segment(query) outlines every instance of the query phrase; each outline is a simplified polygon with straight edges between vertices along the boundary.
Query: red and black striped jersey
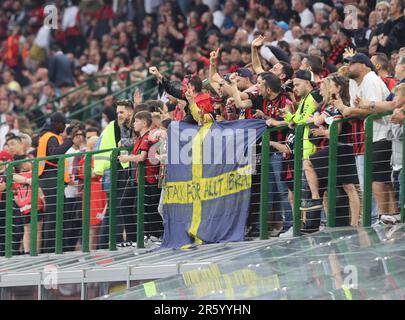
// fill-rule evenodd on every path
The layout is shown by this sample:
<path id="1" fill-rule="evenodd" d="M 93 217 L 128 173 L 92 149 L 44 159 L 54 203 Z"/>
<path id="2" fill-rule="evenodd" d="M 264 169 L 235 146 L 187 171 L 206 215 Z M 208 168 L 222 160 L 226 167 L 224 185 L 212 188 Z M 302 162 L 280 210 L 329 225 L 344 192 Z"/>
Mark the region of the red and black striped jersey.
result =
<path id="1" fill-rule="evenodd" d="M 292 109 L 292 113 L 294 108 L 293 104 L 287 95 L 283 93 L 279 94 L 276 98 L 272 99 L 267 99 L 260 95 L 256 95 L 253 93 L 248 93 L 249 98 L 252 102 L 252 109 L 260 110 L 267 116 L 277 121 L 284 121 L 284 118 L 281 116 L 280 109 L 284 109 L 288 104 Z M 270 137 L 271 141 L 281 142 L 286 140 L 287 130 L 283 130 L 279 131 L 275 131 L 271 133 Z"/>

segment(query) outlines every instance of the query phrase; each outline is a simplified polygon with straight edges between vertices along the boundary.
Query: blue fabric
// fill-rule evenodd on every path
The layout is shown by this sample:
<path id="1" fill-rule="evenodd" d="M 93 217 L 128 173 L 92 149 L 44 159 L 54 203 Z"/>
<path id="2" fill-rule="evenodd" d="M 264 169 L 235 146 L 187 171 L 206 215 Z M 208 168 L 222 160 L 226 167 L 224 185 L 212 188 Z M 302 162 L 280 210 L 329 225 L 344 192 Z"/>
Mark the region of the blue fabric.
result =
<path id="1" fill-rule="evenodd" d="M 202 178 L 206 183 L 193 180 L 193 165 L 191 159 L 193 140 L 199 132 L 198 126 L 180 122 L 173 122 L 169 128 L 167 178 L 164 195 L 176 193 L 184 196 L 194 188 L 201 188 L 192 200 L 185 203 L 175 203 L 176 201 L 169 201 L 163 205 L 163 214 L 164 232 L 162 248 L 177 248 L 195 243 L 195 239 L 189 235 L 190 228 L 192 224 L 194 211 L 197 202 L 201 204 L 201 217 L 197 230 L 197 237 L 204 243 L 212 243 L 238 241 L 244 240 L 244 231 L 249 210 L 251 190 L 248 181 L 252 175 L 235 173 L 234 171 L 243 168 L 250 164 L 253 157 L 248 156 L 248 146 L 253 147 L 266 129 L 265 120 L 240 120 L 214 123 L 209 130 L 203 141 L 202 150 Z M 188 182 L 188 187 L 182 191 L 171 188 L 177 182 Z M 229 159 L 230 155 L 238 150 L 240 154 L 239 158 Z M 222 176 L 227 176 L 222 181 L 218 181 Z M 244 186 L 240 191 L 236 186 Z"/>

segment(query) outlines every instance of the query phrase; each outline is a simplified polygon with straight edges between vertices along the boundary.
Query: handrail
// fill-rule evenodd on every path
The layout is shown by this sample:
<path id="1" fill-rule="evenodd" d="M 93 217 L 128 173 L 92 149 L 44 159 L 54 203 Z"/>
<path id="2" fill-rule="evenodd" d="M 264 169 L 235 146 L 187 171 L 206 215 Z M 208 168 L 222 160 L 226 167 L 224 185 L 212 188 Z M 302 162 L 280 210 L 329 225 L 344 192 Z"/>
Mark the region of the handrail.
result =
<path id="1" fill-rule="evenodd" d="M 49 104 L 53 104 L 74 93 L 81 90 L 86 88 L 88 86 L 87 83 L 83 84 L 78 87 L 71 90 L 61 95 L 56 97 L 49 101 L 45 103 L 36 105 L 32 107 L 31 107 L 27 110 L 25 110 L 18 115 L 20 116 L 25 116 L 30 113 L 34 111 L 39 110 L 40 108 Z M 45 114 L 33 120 L 34 122 L 48 117 L 49 116 Z M 6 123 L 4 122 L 0 124 L 0 126 Z"/>
<path id="2" fill-rule="evenodd" d="M 154 78 L 154 76 L 150 76 L 146 78 L 129 86 L 111 94 L 114 98 L 115 97 L 132 89 L 147 81 L 148 81 Z M 95 106 L 96 106 L 104 101 L 104 97 L 103 99 L 98 100 L 79 110 L 74 111 L 73 113 L 69 114 L 69 118 L 79 115 L 88 110 L 89 110 Z"/>
<path id="3" fill-rule="evenodd" d="M 129 148 L 113 148 L 89 152 L 80 152 L 69 154 L 55 155 L 32 159 L 26 159 L 0 163 L 0 165 L 7 165 L 6 196 L 6 257 L 12 256 L 13 189 L 13 167 L 26 162 L 33 162 L 32 177 L 32 197 L 31 220 L 30 253 L 34 257 L 37 253 L 36 243 L 38 216 L 38 192 L 39 184 L 38 172 L 40 161 L 58 159 L 56 201 L 56 229 L 55 254 L 63 253 L 63 237 L 64 179 L 65 159 L 70 157 L 85 156 L 85 169 L 83 209 L 82 243 L 84 252 L 90 251 L 89 243 L 91 180 L 91 160 L 94 155 L 111 152 L 110 159 L 111 180 L 110 184 L 109 201 L 109 250 L 116 250 L 116 243 L 117 179 L 117 159 L 120 151 Z M 353 117 L 334 120 L 330 126 L 328 170 L 328 227 L 336 227 L 336 187 L 338 132 L 339 124 L 355 120 L 365 120 L 365 152 L 363 214 L 363 225 L 368 226 L 371 222 L 371 201 L 373 134 L 373 121 L 391 114 L 391 112 L 371 115 L 365 118 L 359 117 Z M 311 124 L 297 124 L 295 131 L 294 158 L 294 176 L 293 235 L 299 237 L 301 226 L 301 212 L 300 208 L 302 191 L 302 166 L 305 128 Z M 270 143 L 270 133 L 287 129 L 287 126 L 266 128 L 262 141 L 261 182 L 260 191 L 261 195 L 260 202 L 260 239 L 268 239 L 268 186 Z M 141 164 L 138 168 L 138 198 L 137 214 L 138 218 L 137 233 L 137 244 L 139 248 L 143 247 L 144 183 L 145 174 L 144 168 Z M 401 220 L 404 223 L 405 215 L 405 195 L 402 193 Z M 402 177 L 405 178 L 405 170 L 402 170 Z M 403 142 L 403 148 L 405 153 L 405 142 Z"/>
<path id="4" fill-rule="evenodd" d="M 126 98 L 129 99 L 131 98 L 129 92 L 134 88 L 154 79 L 156 78 L 153 76 L 149 76 L 130 85 L 130 74 L 138 70 L 131 68 L 131 69 L 120 72 L 119 71 L 106 74 L 94 75 L 88 78 L 85 83 L 74 89 L 43 104 L 35 106 L 21 113 L 21 115 L 25 115 L 42 107 L 50 103 L 54 104 L 67 96 L 85 88 L 89 88 L 91 90 L 95 90 L 93 85 L 93 81 L 102 78 L 108 77 L 107 90 L 107 95 L 111 95 L 114 97 L 118 96 L 126 92 Z M 126 86 L 118 91 L 112 92 L 111 88 L 113 75 L 117 75 L 127 73 Z M 84 113 L 90 110 L 99 104 L 104 102 L 105 95 L 103 98 L 96 101 L 92 102 L 87 106 L 68 114 L 68 118 L 74 117 Z M 153 86 L 144 92 L 144 97 L 148 96 L 153 93 L 157 89 Z M 45 114 L 33 120 L 34 121 L 49 118 L 51 114 Z M 168 70 L 164 73 L 169 73 L 173 67 L 170 64 Z M 4 123 L 0 123 L 1 126 Z"/>
<path id="5" fill-rule="evenodd" d="M 88 154 L 88 152 L 80 152 L 76 153 L 66 154 L 47 156 L 48 157 L 43 157 L 31 159 L 26 159 L 18 160 L 7 162 L 0 162 L 0 166 L 5 165 L 18 165 L 27 162 L 31 162 L 34 160 L 41 161 L 58 159 L 62 158 L 63 159 L 71 157 L 80 156 Z M 129 148 L 110 148 L 112 149 L 107 149 L 95 151 L 93 151 L 93 154 L 106 153 L 111 152 L 118 149 L 119 150 L 125 150 Z"/>
<path id="6" fill-rule="evenodd" d="M 0 163 L 0 165 L 7 165 L 7 169 L 6 174 L 7 178 L 6 185 L 6 226 L 5 249 L 5 255 L 7 258 L 12 257 L 12 232 L 13 210 L 13 201 L 14 195 L 13 184 L 14 166 L 27 162 L 33 162 L 32 179 L 32 193 L 31 214 L 30 255 L 37 256 L 37 243 L 36 239 L 37 235 L 38 217 L 38 195 L 39 181 L 38 172 L 39 162 L 45 160 L 58 159 L 56 197 L 56 208 L 55 253 L 59 254 L 63 253 L 63 223 L 64 201 L 64 187 L 65 159 L 78 156 L 85 156 L 84 173 L 85 173 L 84 186 L 84 197 L 83 218 L 84 218 L 82 230 L 83 239 L 82 248 L 83 252 L 89 252 L 90 211 L 91 177 L 91 165 L 93 156 L 102 153 L 112 152 L 110 159 L 115 169 L 117 165 L 116 161 L 120 150 L 127 150 L 131 148 L 113 148 L 89 152 L 80 152 L 69 154 L 56 155 L 31 159 L 24 159 L 10 162 Z M 112 237 L 110 244 L 110 249 L 112 249 L 111 242 L 115 243 Z M 115 220 L 115 209 L 112 213 Z"/>
<path id="7" fill-rule="evenodd" d="M 87 87 L 87 84 L 83 84 L 61 95 L 56 97 L 49 101 L 45 103 L 34 106 L 27 110 L 21 113 L 24 115 L 29 112 L 39 109 L 39 108 L 51 103 L 53 104 L 53 103 L 57 102 L 62 99 L 69 95 Z"/>
<path id="8" fill-rule="evenodd" d="M 155 77 L 151 75 L 147 77 L 130 85 L 122 89 L 110 94 L 114 97 L 118 96 L 124 93 L 128 93 L 131 90 L 136 87 L 155 79 Z M 85 112 L 96 106 L 104 101 L 104 98 L 91 103 L 90 105 L 79 110 L 74 111 L 73 113 L 69 114 L 69 118 L 76 116 Z M 144 92 L 143 96 L 145 96 L 151 92 L 152 92 L 156 89 L 153 87 Z M 169 65 L 168 70 L 164 73 L 166 74 L 172 71 L 172 65 Z M 137 70 L 131 70 L 129 71 L 122 72 L 125 73 L 130 73 Z M 130 79 L 127 78 L 127 84 L 129 83 Z M 132 98 L 127 95 L 127 98 Z M 117 73 L 119 72 L 115 73 L 113 74 L 119 74 Z"/>

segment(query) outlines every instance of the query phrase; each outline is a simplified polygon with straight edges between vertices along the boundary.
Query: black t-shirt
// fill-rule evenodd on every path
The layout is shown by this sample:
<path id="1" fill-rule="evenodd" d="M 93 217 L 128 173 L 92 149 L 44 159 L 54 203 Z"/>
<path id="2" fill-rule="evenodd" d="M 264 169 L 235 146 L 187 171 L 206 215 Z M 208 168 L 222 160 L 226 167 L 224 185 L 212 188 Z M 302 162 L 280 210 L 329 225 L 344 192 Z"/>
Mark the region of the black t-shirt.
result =
<path id="1" fill-rule="evenodd" d="M 405 17 L 402 16 L 396 20 L 389 20 L 384 26 L 383 30 L 383 34 L 389 37 L 389 41 L 385 47 L 379 46 L 377 50 L 388 54 L 394 50 L 398 50 L 405 45 L 405 37 L 404 33 L 405 27 Z"/>
<path id="2" fill-rule="evenodd" d="M 193 11 L 197 13 L 200 17 L 200 19 L 202 15 L 206 12 L 210 11 L 210 9 L 207 5 L 203 4 L 198 4 L 200 5 L 194 5 L 189 12 L 191 12 Z"/>
<path id="3" fill-rule="evenodd" d="M 289 7 L 286 11 L 280 11 L 276 9 L 273 7 L 270 14 L 270 18 L 275 19 L 278 21 L 283 21 L 287 23 L 289 23 L 290 20 L 293 14 Z"/>
<path id="4" fill-rule="evenodd" d="M 294 151 L 295 135 L 295 131 L 291 129 L 289 129 L 286 135 L 285 144 L 287 146 L 291 153 L 289 154 L 284 154 L 284 158 L 282 170 L 282 177 L 283 181 L 284 181 L 291 182 L 287 184 L 289 189 L 291 190 L 293 189 L 293 185 L 291 183 L 294 177 L 293 175 L 294 169 Z"/>

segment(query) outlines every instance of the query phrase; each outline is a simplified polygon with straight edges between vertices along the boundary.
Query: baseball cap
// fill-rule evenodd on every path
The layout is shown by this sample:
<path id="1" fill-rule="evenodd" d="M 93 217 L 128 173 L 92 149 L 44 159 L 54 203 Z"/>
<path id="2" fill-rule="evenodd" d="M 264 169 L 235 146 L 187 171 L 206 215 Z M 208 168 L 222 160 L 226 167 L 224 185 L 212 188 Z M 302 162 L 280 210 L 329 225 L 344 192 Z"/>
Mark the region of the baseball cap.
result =
<path id="1" fill-rule="evenodd" d="M 238 68 L 236 71 L 236 72 L 238 75 L 238 76 L 251 79 L 253 76 L 253 74 L 250 69 L 246 68 Z"/>
<path id="2" fill-rule="evenodd" d="M 297 79 L 300 79 L 312 82 L 312 75 L 310 71 L 304 70 L 298 70 L 295 75 L 296 80 Z"/>
<path id="3" fill-rule="evenodd" d="M 288 31 L 289 27 L 287 23 L 284 21 L 277 21 L 276 23 L 275 21 L 275 26 L 277 26 L 282 28 L 286 31 Z"/>
<path id="4" fill-rule="evenodd" d="M 366 65 L 367 67 L 372 68 L 373 68 L 373 65 L 370 60 L 368 56 L 362 53 L 358 53 L 353 56 L 345 59 L 350 63 L 361 63 Z"/>
<path id="5" fill-rule="evenodd" d="M 4 150 L 0 151 L 0 162 L 4 162 L 13 161 L 13 157 L 8 151 Z"/>
<path id="6" fill-rule="evenodd" d="M 52 114 L 50 118 L 51 123 L 62 123 L 67 124 L 71 122 L 66 118 L 64 114 L 60 112 L 56 112 Z"/>
<path id="7" fill-rule="evenodd" d="M 87 74 L 90 75 L 95 74 L 98 70 L 98 66 L 93 64 L 87 64 L 81 68 L 81 72 L 82 71 Z"/>

